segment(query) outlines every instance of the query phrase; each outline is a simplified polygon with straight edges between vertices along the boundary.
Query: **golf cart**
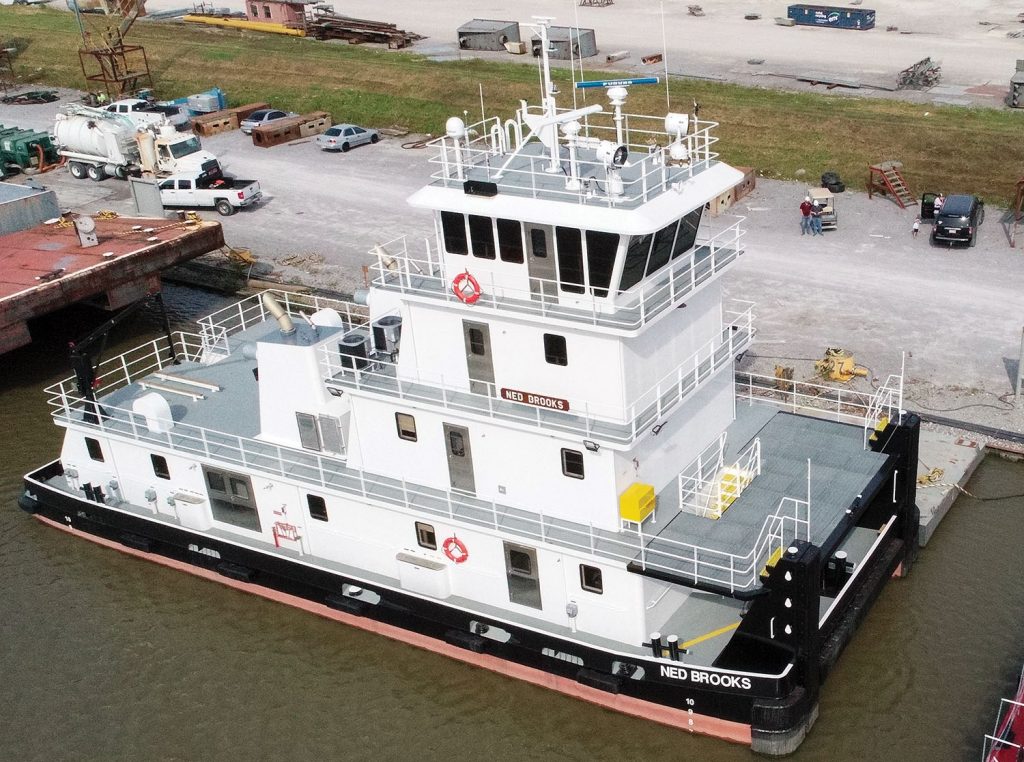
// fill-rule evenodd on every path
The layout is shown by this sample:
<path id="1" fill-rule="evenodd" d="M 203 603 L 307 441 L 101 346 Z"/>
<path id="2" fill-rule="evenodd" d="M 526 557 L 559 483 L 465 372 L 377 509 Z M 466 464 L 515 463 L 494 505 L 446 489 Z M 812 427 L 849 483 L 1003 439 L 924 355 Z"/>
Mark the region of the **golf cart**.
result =
<path id="1" fill-rule="evenodd" d="M 822 187 L 820 188 L 810 188 L 807 193 L 812 203 L 816 203 L 821 209 L 821 226 L 823 230 L 833 229 L 837 229 L 837 215 L 835 209 L 833 192 L 827 188 Z"/>

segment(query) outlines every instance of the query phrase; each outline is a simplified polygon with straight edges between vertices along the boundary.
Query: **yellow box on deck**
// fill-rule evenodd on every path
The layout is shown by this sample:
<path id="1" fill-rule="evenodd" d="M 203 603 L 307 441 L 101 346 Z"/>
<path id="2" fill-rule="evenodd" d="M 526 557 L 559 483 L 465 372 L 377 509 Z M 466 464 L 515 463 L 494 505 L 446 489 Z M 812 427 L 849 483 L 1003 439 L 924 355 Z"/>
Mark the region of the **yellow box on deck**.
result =
<path id="1" fill-rule="evenodd" d="M 640 483 L 633 483 L 620 496 L 619 501 L 621 518 L 632 522 L 641 523 L 654 511 L 656 500 L 655 491 L 652 485 Z"/>

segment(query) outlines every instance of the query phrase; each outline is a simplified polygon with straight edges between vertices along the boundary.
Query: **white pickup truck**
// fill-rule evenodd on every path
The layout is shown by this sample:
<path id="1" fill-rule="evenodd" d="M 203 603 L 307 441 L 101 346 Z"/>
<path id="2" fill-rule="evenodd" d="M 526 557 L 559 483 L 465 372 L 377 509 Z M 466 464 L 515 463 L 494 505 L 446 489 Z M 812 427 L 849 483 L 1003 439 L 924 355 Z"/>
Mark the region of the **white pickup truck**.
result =
<path id="1" fill-rule="evenodd" d="M 224 216 L 233 215 L 238 209 L 257 204 L 263 196 L 258 182 L 253 180 L 244 180 L 226 177 L 211 180 L 189 175 L 176 175 L 160 181 L 159 188 L 161 201 L 164 207 L 197 208 L 215 208 L 218 213 Z"/>

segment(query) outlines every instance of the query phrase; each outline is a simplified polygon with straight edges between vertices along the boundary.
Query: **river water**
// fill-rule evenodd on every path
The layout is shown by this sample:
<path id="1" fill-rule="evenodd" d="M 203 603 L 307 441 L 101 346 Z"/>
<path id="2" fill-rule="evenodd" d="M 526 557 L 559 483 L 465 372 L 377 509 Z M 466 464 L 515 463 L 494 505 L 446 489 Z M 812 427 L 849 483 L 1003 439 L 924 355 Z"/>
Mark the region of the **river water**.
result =
<path id="1" fill-rule="evenodd" d="M 66 343 L 101 322 L 95 313 L 71 310 L 35 328 L 45 338 L 0 360 L 0 615 L 0 760 L 373 760 L 388 759 L 749 760 L 750 750 L 624 716 L 84 542 L 34 522 L 16 506 L 23 473 L 58 456 L 61 431 L 50 422 L 42 387 L 68 374 Z M 1024 499 L 978 500 L 962 496 L 937 531 L 907 579 L 891 581 L 831 674 L 822 693 L 820 718 L 794 760 L 977 760 L 1001 697 L 1011 694 L 1023 657 L 1024 586 L 1021 582 Z M 1024 467 L 991 456 L 979 469 L 968 488 L 981 497 L 1024 493 Z M 178 326 L 227 303 L 223 298 L 168 285 L 164 296 Z M 159 322 L 147 313 L 120 336 L 123 349 L 158 331 Z"/>

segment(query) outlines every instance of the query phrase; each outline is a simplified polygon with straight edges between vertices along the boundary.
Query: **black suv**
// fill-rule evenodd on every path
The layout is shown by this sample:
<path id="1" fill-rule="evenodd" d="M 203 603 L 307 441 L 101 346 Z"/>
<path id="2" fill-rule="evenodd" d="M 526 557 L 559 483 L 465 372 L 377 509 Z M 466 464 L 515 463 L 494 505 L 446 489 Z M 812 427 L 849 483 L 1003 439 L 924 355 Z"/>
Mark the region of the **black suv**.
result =
<path id="1" fill-rule="evenodd" d="M 977 232 L 984 219 L 984 202 L 976 196 L 963 194 L 946 197 L 940 208 L 934 210 L 934 224 L 930 239 L 933 245 L 943 243 L 950 245 L 961 244 L 972 246 L 976 244 Z M 925 206 L 928 193 L 922 204 L 922 217 L 926 218 Z"/>

